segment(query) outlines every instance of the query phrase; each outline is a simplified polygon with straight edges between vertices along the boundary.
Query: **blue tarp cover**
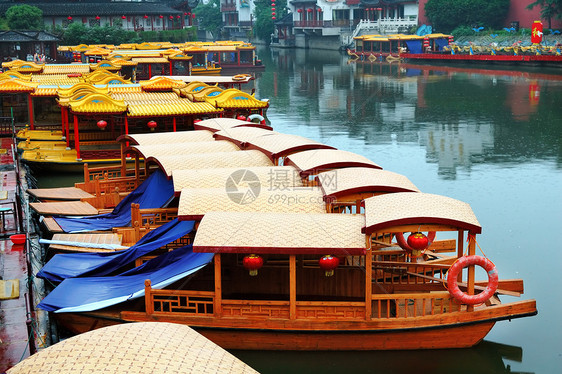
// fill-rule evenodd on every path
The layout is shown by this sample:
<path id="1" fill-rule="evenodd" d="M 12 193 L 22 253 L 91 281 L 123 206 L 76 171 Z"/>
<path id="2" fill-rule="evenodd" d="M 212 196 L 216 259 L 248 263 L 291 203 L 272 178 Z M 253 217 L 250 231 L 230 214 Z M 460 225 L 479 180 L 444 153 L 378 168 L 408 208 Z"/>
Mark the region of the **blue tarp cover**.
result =
<path id="1" fill-rule="evenodd" d="M 82 277 L 106 276 L 130 263 L 136 259 L 164 245 L 168 244 L 192 231 L 194 226 L 194 221 L 179 221 L 177 218 L 151 231 L 140 239 L 136 244 L 127 249 L 116 252 L 57 254 L 38 272 L 36 276 L 42 278 L 55 282 L 62 282 L 65 278 Z"/>
<path id="2" fill-rule="evenodd" d="M 448 39 L 440 38 L 436 39 L 435 40 L 435 44 L 437 45 L 437 49 L 438 51 L 442 51 L 445 46 L 449 45 Z"/>
<path id="3" fill-rule="evenodd" d="M 54 217 L 55 221 L 57 222 L 64 232 L 81 232 L 99 230 L 108 230 L 114 227 L 121 227 L 128 226 L 131 221 L 131 203 L 138 203 L 141 209 L 160 208 L 173 197 L 174 191 L 173 184 L 159 168 L 153 173 L 139 186 L 122 200 L 111 213 L 78 218 Z"/>
<path id="4" fill-rule="evenodd" d="M 144 296 L 144 283 L 146 279 L 150 279 L 152 283 L 152 288 L 160 289 L 197 271 L 210 262 L 213 257 L 213 253 L 193 253 L 191 245 L 179 248 L 155 258 L 136 268 L 117 276 L 109 277 L 77 278 L 66 279 L 42 300 L 37 306 L 45 311 L 68 312 L 86 312 L 100 309 L 132 299 Z"/>
<path id="5" fill-rule="evenodd" d="M 410 53 L 417 54 L 422 53 L 422 41 L 420 40 L 407 40 L 406 43 L 408 49 Z"/>

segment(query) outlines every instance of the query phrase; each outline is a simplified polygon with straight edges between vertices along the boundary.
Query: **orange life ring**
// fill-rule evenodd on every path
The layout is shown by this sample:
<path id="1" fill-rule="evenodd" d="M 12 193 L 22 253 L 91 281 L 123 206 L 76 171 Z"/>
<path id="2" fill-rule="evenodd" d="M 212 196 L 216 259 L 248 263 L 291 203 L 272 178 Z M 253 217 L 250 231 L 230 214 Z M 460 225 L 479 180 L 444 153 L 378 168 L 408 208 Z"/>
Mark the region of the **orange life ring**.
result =
<path id="1" fill-rule="evenodd" d="M 487 258 L 480 256 L 473 255 L 471 256 L 465 256 L 458 258 L 456 262 L 449 268 L 447 275 L 447 286 L 450 293 L 453 297 L 462 303 L 471 305 L 483 303 L 489 299 L 497 290 L 499 280 L 498 273 L 494 264 Z M 462 269 L 471 265 L 478 265 L 485 269 L 488 275 L 488 284 L 483 292 L 475 295 L 469 295 L 461 291 L 457 283 L 457 278 Z"/>
<path id="2" fill-rule="evenodd" d="M 239 80 L 243 80 L 249 77 L 251 77 L 250 75 L 246 74 L 237 74 L 232 77 L 232 80 L 239 81 Z"/>

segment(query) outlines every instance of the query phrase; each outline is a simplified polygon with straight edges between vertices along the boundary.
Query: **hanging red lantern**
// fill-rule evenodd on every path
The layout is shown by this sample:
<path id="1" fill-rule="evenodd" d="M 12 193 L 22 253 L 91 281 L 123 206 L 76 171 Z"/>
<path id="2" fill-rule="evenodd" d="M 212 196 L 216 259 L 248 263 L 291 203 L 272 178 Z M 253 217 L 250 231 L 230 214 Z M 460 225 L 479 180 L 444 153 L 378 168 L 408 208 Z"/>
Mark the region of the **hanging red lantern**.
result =
<path id="1" fill-rule="evenodd" d="M 307 12 L 310 12 L 308 13 L 312 12 L 312 9 L 311 8 L 307 8 Z"/>
<path id="2" fill-rule="evenodd" d="M 157 123 L 154 121 L 149 121 L 147 124 L 147 125 L 150 129 L 152 132 L 157 127 Z"/>
<path id="3" fill-rule="evenodd" d="M 239 115 L 235 118 L 242 121 L 246 121 L 247 118 L 243 115 Z"/>
<path id="4" fill-rule="evenodd" d="M 274 1 L 273 3 L 272 1 L 271 6 L 274 7 L 275 5 Z"/>
<path id="5" fill-rule="evenodd" d="M 297 9 L 297 12 L 300 13 L 302 12 L 302 9 Z"/>
<path id="6" fill-rule="evenodd" d="M 96 20 L 100 20 L 100 16 L 96 16 L 95 18 Z"/>
<path id="7" fill-rule="evenodd" d="M 97 122 L 97 125 L 99 129 L 104 130 L 107 126 L 107 122 L 105 120 L 101 120 Z"/>
<path id="8" fill-rule="evenodd" d="M 187 12 L 186 14 L 188 17 L 191 16 L 191 12 Z"/>
<path id="9" fill-rule="evenodd" d="M 182 17 L 179 15 L 177 15 L 176 18 L 179 19 Z"/>
<path id="10" fill-rule="evenodd" d="M 334 274 L 334 270 L 336 269 L 339 264 L 339 260 L 337 257 L 330 255 L 325 255 L 319 259 L 319 267 L 325 271 L 325 276 L 331 276 Z"/>
<path id="11" fill-rule="evenodd" d="M 192 18 L 194 18 L 196 17 L 195 13 L 192 13 L 191 17 L 192 15 Z"/>
<path id="12" fill-rule="evenodd" d="M 262 257 L 258 255 L 252 254 L 251 255 L 245 256 L 243 259 L 243 265 L 245 269 L 249 270 L 249 275 L 251 276 L 255 276 L 258 274 L 258 270 L 263 266 L 264 261 Z"/>
<path id="13" fill-rule="evenodd" d="M 417 257 L 421 255 L 421 252 L 427 248 L 429 244 L 429 240 L 427 236 L 419 231 L 414 233 L 410 234 L 407 240 L 408 245 L 413 249 L 411 255 L 413 257 Z"/>
<path id="14" fill-rule="evenodd" d="M 274 16 L 277 14 L 274 12 L 271 13 L 273 17 Z"/>
<path id="15" fill-rule="evenodd" d="M 322 9 L 320 8 L 317 9 L 318 12 L 322 12 Z"/>
<path id="16" fill-rule="evenodd" d="M 183 15 L 185 16 L 190 14 L 191 13 L 184 12 Z"/>
<path id="17" fill-rule="evenodd" d="M 161 20 L 164 16 L 163 15 L 159 15 L 159 17 Z"/>
<path id="18" fill-rule="evenodd" d="M 125 17 L 127 16 L 123 15 L 122 14 L 121 19 L 125 20 L 127 18 Z"/>
<path id="19" fill-rule="evenodd" d="M 174 18 L 173 15 L 170 15 L 169 18 L 171 20 Z"/>
<path id="20" fill-rule="evenodd" d="M 72 20 L 73 19 L 72 16 L 68 16 L 67 18 L 68 20 Z"/>
<path id="21" fill-rule="evenodd" d="M 148 15 L 144 15 L 143 17 L 144 19 L 148 19 L 149 18 Z"/>
<path id="22" fill-rule="evenodd" d="M 277 18 L 274 16 L 271 17 L 273 21 L 274 20 Z"/>
<path id="23" fill-rule="evenodd" d="M 277 9 L 274 7 L 272 7 L 271 10 L 274 11 Z"/>

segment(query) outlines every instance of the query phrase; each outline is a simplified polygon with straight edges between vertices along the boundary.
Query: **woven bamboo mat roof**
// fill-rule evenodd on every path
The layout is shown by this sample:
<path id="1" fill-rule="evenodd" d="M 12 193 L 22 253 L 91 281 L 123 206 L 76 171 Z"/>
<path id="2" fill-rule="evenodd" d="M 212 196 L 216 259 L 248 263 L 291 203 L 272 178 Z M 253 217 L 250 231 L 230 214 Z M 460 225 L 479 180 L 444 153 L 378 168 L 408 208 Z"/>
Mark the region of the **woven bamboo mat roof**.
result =
<path id="1" fill-rule="evenodd" d="M 314 174 L 332 169 L 336 169 L 348 167 L 362 167 L 382 169 L 381 167 L 363 156 L 351 152 L 334 149 L 316 149 L 301 152 L 290 155 L 285 161 L 285 165 L 291 165 L 296 167 L 301 173 L 303 177 L 307 175 Z"/>
<path id="2" fill-rule="evenodd" d="M 210 141 L 214 140 L 212 131 L 201 130 L 199 131 L 189 131 L 167 132 L 155 133 L 133 134 L 123 135 L 118 137 L 117 141 L 129 141 L 133 144 L 140 145 L 146 145 L 167 144 L 189 142 L 195 142 Z"/>
<path id="3" fill-rule="evenodd" d="M 93 373 L 136 374 L 177 374 L 182 373 L 205 374 L 258 373 L 234 356 L 187 326 L 179 324 L 160 322 L 143 322 L 116 325 L 95 330 L 69 338 L 40 351 L 24 360 L 9 370 L 9 374 L 45 373 L 88 374 Z"/>
<path id="4" fill-rule="evenodd" d="M 309 214 L 287 213 L 239 212 L 209 212 L 203 217 L 196 234 L 193 248 L 194 252 L 239 253 L 262 253 L 359 255 L 364 254 L 366 242 L 365 235 L 361 233 L 361 229 L 364 225 L 365 219 L 364 215 L 341 214 Z"/>
<path id="5" fill-rule="evenodd" d="M 201 189 L 182 189 L 180 197 L 178 211 L 178 217 L 182 220 L 199 220 L 207 213 L 212 211 L 239 212 L 272 212 L 295 213 L 326 213 L 326 208 L 321 191 L 317 188 L 293 189 L 284 191 L 262 190 L 258 181 L 250 177 L 250 181 L 231 181 L 226 187 Z"/>
<path id="6" fill-rule="evenodd" d="M 335 149 L 334 147 L 297 135 L 279 133 L 275 133 L 268 136 L 262 136 L 251 139 L 247 141 L 248 145 L 247 146 L 248 149 L 257 149 L 261 150 L 272 158 L 282 157 L 292 153 L 315 149 Z"/>
<path id="7" fill-rule="evenodd" d="M 180 170 L 173 170 L 172 175 L 175 192 L 179 195 L 180 191 L 185 188 L 225 188 L 227 181 L 234 176 L 247 172 L 253 173 L 255 179 L 259 180 L 261 188 L 282 192 L 290 188 L 303 186 L 302 180 L 295 169 L 289 166 L 264 166 L 260 167 L 246 167 L 202 169 Z"/>
<path id="8" fill-rule="evenodd" d="M 163 171 L 170 177 L 173 170 L 190 169 L 235 167 L 258 166 L 271 166 L 273 165 L 269 158 L 261 152 L 256 150 L 246 151 L 223 152 L 187 155 L 180 155 L 151 157 L 145 160 L 147 164 L 154 163 L 158 164 Z"/>
<path id="9" fill-rule="evenodd" d="M 220 140 L 228 140 L 240 144 L 262 136 L 268 136 L 277 133 L 267 129 L 262 128 L 250 127 L 235 127 L 237 128 L 232 128 L 218 131 L 214 133 L 215 139 Z"/>
<path id="10" fill-rule="evenodd" d="M 80 216 L 94 215 L 98 214 L 98 210 L 94 207 L 88 203 L 79 201 L 64 201 L 62 202 L 54 202 L 34 203 L 30 203 L 29 206 L 39 214 L 42 215 L 57 215 Z"/>
<path id="11" fill-rule="evenodd" d="M 481 227 L 470 206 L 464 202 L 444 196 L 424 193 L 400 192 L 371 197 L 364 200 L 366 223 L 364 231 L 369 234 L 378 230 L 384 230 L 393 226 L 404 225 L 441 224 L 454 226 L 477 233 L 481 233 Z"/>
<path id="12" fill-rule="evenodd" d="M 418 188 L 405 176 L 389 171 L 379 169 L 359 167 L 352 167 L 348 168 L 336 169 L 318 174 L 317 178 L 325 196 L 339 198 L 343 196 L 360 193 L 376 193 L 399 192 L 419 192 Z"/>
<path id="13" fill-rule="evenodd" d="M 194 128 L 197 130 L 209 130 L 214 132 L 222 130 L 227 130 L 231 128 L 244 127 L 253 127 L 262 128 L 270 130 L 273 128 L 264 124 L 257 123 L 248 121 L 244 121 L 232 118 L 212 118 L 194 123 Z"/>
<path id="14" fill-rule="evenodd" d="M 115 233 L 75 233 L 71 234 L 63 233 L 57 233 L 53 235 L 52 242 L 49 246 L 49 250 L 55 250 L 73 252 L 113 252 L 124 248 L 119 248 L 122 244 L 122 235 Z M 72 242 L 76 244 L 83 243 L 86 245 L 68 245 L 71 243 L 64 243 L 67 242 Z M 120 246 L 113 248 L 108 248 L 112 246 Z"/>
<path id="15" fill-rule="evenodd" d="M 239 147 L 232 143 L 227 141 L 206 141 L 204 142 L 174 143 L 170 144 L 144 145 L 136 145 L 131 147 L 138 151 L 144 158 L 153 157 L 204 153 L 225 152 L 239 151 Z"/>

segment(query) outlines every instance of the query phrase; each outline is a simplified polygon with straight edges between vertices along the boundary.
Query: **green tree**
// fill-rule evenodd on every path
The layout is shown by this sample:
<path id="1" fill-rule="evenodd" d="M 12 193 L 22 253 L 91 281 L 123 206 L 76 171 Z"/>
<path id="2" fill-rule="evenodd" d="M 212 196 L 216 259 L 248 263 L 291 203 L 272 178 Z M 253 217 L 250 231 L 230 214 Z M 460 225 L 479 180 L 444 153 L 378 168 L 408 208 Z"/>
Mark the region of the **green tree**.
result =
<path id="1" fill-rule="evenodd" d="M 39 30 L 43 29 L 43 12 L 39 8 L 32 6 L 27 5 L 19 5 L 13 6 L 7 9 L 5 15 L 7 22 L 9 29 L 30 30 Z"/>
<path id="2" fill-rule="evenodd" d="M 115 21 L 112 26 L 107 23 L 103 26 L 87 27 L 82 22 L 73 22 L 64 30 L 61 36 L 62 40 L 62 44 L 67 45 L 90 44 L 110 44 L 133 43 L 142 41 L 135 31 L 127 31 L 123 29 L 120 21 Z"/>
<path id="3" fill-rule="evenodd" d="M 551 27 L 552 18 L 562 19 L 562 0 L 536 0 L 536 1 L 528 5 L 526 9 L 532 9 L 536 6 L 541 6 L 541 17 L 548 21 L 548 28 L 552 28 Z"/>
<path id="4" fill-rule="evenodd" d="M 194 12 L 198 20 L 199 28 L 211 33 L 215 39 L 219 37 L 223 24 L 222 18 L 222 14 L 220 10 L 220 0 L 210 0 L 207 4 L 199 3 L 199 5 L 195 8 Z"/>
<path id="5" fill-rule="evenodd" d="M 271 0 L 255 0 L 254 3 L 255 7 L 254 11 L 255 21 L 254 27 L 256 36 L 267 43 L 269 43 L 271 34 L 274 33 L 274 20 L 272 18 Z M 275 14 L 276 19 L 280 19 L 287 15 L 287 7 L 286 9 L 287 0 L 275 0 L 276 7 Z"/>
<path id="6" fill-rule="evenodd" d="M 427 17 L 431 22 L 435 30 L 442 32 L 450 32 L 458 26 L 482 26 L 486 28 L 499 29 L 503 26 L 504 21 L 509 9 L 510 0 L 429 0 L 426 4 L 424 10 Z"/>

